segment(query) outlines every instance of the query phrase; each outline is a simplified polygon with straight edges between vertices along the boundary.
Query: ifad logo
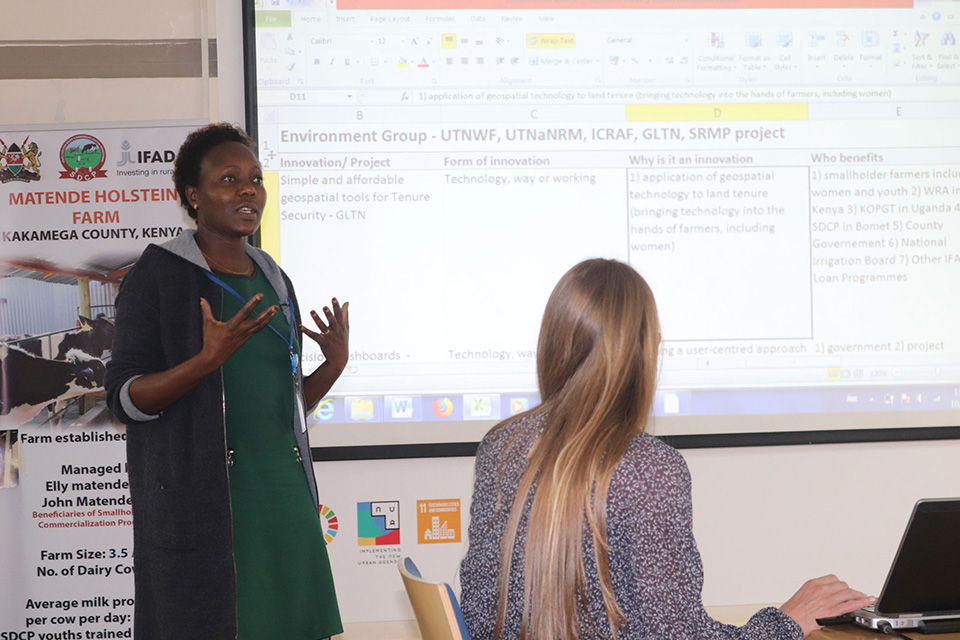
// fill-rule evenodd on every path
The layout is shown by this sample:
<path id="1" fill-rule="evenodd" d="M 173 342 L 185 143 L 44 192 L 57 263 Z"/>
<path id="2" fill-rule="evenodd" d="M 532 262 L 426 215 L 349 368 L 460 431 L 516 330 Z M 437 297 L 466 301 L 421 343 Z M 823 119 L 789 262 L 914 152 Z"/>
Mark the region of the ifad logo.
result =
<path id="1" fill-rule="evenodd" d="M 319 508 L 320 521 L 324 531 L 324 538 L 327 545 L 331 543 L 336 536 L 339 530 L 339 522 L 336 514 L 332 509 L 320 503 Z"/>
<path id="2" fill-rule="evenodd" d="M 461 542 L 461 517 L 460 498 L 455 499 L 417 501 L 417 518 L 418 544 L 457 543 Z"/>
<path id="3" fill-rule="evenodd" d="M 115 164 L 118 168 L 131 164 L 164 163 L 168 164 L 174 162 L 177 153 L 171 149 L 155 150 L 157 149 L 139 150 L 132 154 L 131 149 L 131 144 L 129 140 L 124 139 L 121 143 L 121 159 Z"/>
<path id="4" fill-rule="evenodd" d="M 400 545 L 400 505 L 399 501 L 377 501 L 373 502 L 357 502 L 358 524 L 358 546 Z"/>
<path id="5" fill-rule="evenodd" d="M 28 135 L 21 144 L 13 143 L 8 146 L 0 137 L 0 183 L 5 183 L 13 181 L 24 182 L 36 181 L 40 179 L 41 158 L 42 154 L 35 142 L 30 142 Z"/>
<path id="6" fill-rule="evenodd" d="M 60 179 L 72 179 L 83 182 L 98 178 L 107 177 L 106 171 L 102 170 L 106 160 L 106 151 L 104 145 L 96 138 L 87 134 L 80 134 L 70 137 L 62 146 L 60 152 L 60 161 L 64 169 L 60 174 Z"/>

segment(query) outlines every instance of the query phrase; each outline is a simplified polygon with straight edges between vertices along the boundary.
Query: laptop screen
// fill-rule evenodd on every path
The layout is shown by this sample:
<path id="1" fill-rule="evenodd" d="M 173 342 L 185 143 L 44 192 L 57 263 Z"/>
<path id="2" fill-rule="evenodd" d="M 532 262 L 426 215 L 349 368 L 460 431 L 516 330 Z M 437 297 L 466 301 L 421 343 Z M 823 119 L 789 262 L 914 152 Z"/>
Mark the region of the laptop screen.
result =
<path id="1" fill-rule="evenodd" d="M 876 604 L 876 611 L 887 615 L 912 613 L 925 614 L 955 612 L 960 613 L 960 528 L 960 499 L 921 501 L 917 504 L 880 597 Z"/>

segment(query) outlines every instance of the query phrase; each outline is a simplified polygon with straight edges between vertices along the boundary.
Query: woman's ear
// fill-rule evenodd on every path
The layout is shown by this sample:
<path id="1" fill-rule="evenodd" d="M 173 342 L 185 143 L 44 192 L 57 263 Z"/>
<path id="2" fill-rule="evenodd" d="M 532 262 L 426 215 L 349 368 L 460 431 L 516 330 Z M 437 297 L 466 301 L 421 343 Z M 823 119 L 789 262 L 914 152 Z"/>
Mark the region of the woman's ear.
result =
<path id="1" fill-rule="evenodd" d="M 197 207 L 198 200 L 197 198 L 198 190 L 195 186 L 186 185 L 184 191 L 188 202 L 196 211 Z"/>

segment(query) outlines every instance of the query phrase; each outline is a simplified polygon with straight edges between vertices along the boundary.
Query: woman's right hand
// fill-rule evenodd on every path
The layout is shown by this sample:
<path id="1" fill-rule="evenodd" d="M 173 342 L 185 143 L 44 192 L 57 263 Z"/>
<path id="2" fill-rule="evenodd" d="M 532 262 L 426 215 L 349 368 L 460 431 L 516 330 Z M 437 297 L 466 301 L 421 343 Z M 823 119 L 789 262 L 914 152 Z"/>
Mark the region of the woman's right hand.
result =
<path id="1" fill-rule="evenodd" d="M 199 354 L 167 370 L 144 375 L 133 380 L 129 388 L 129 396 L 135 407 L 145 414 L 156 415 L 171 406 L 197 385 L 201 380 L 215 371 L 242 345 L 252 336 L 266 327 L 279 309 L 274 305 L 250 320 L 245 319 L 262 299 L 262 295 L 258 294 L 249 301 L 229 320 L 222 322 L 213 317 L 209 304 L 205 299 L 200 298 L 203 326 L 203 346 Z"/>
<path id="2" fill-rule="evenodd" d="M 212 370 L 219 368 L 234 352 L 255 334 L 264 329 L 278 311 L 278 307 L 273 305 L 250 320 L 245 319 L 251 314 L 262 299 L 262 294 L 257 294 L 250 299 L 235 315 L 225 322 L 218 321 L 213 315 L 208 301 L 201 297 L 200 301 L 203 323 L 203 347 L 200 354 Z"/>
<path id="3" fill-rule="evenodd" d="M 149 415 L 158 414 L 180 399 L 205 377 L 216 370 L 242 345 L 253 335 L 265 328 L 279 309 L 274 305 L 251 320 L 246 319 L 263 297 L 259 293 L 245 304 L 235 315 L 225 322 L 218 321 L 213 315 L 208 302 L 200 298 L 203 326 L 203 347 L 198 355 L 167 370 L 145 375 L 134 380 L 129 389 L 130 399 L 139 410 Z"/>
<path id="4" fill-rule="evenodd" d="M 781 610 L 799 624 L 805 637 L 821 626 L 815 621 L 819 618 L 833 617 L 851 612 L 874 603 L 875 598 L 853 589 L 834 575 L 828 575 L 809 580 L 785 603 L 781 606 Z"/>

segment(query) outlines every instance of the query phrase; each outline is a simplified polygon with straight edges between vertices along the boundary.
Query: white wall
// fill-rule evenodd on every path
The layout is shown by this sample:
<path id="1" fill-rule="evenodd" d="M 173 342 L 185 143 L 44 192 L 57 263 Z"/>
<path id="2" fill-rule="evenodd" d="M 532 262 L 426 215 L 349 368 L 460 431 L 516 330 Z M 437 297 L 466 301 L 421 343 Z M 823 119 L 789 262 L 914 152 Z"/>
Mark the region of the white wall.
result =
<path id="1" fill-rule="evenodd" d="M 882 585 L 914 502 L 923 497 L 960 496 L 960 441 L 793 446 L 683 451 L 693 474 L 695 531 L 704 560 L 706 575 L 704 598 L 708 605 L 782 602 L 793 593 L 805 579 L 833 572 L 860 590 L 876 595 Z"/>
<path id="2" fill-rule="evenodd" d="M 123 78 L 106 76 L 93 78 L 70 78 L 0 79 L 0 126 L 39 129 L 39 125 L 91 123 L 190 121 L 202 122 L 217 115 L 217 81 L 194 77 Z M 215 32 L 214 0 L 169 0 L 159 3 L 113 0 L 91 0 L 81 3 L 64 0 L 51 0 L 40 5 L 28 3 L 3 3 L 3 20 L 8 40 L 51 47 L 70 42 L 113 44 L 119 57 L 136 47 L 136 41 L 165 41 L 174 49 L 181 40 L 212 38 Z M 225 7 L 238 2 L 221 2 Z M 103 67 L 109 66 L 110 60 L 103 60 Z"/>
<path id="3" fill-rule="evenodd" d="M 683 450 L 693 476 L 694 526 L 705 569 L 704 601 L 707 606 L 782 603 L 807 579 L 833 572 L 857 588 L 875 595 L 880 589 L 914 502 L 923 497 L 960 496 L 960 441 L 942 441 Z M 462 497 L 463 529 L 467 527 L 473 468 L 473 458 L 315 463 L 323 503 L 330 505 L 339 515 L 340 532 L 329 548 L 345 621 L 406 619 L 413 618 L 394 568 L 357 566 L 356 502 L 375 500 L 401 500 L 401 554 L 413 557 L 426 577 L 456 583 L 458 562 L 467 548 L 466 536 L 460 545 L 421 545 L 416 542 L 415 500 Z"/>

